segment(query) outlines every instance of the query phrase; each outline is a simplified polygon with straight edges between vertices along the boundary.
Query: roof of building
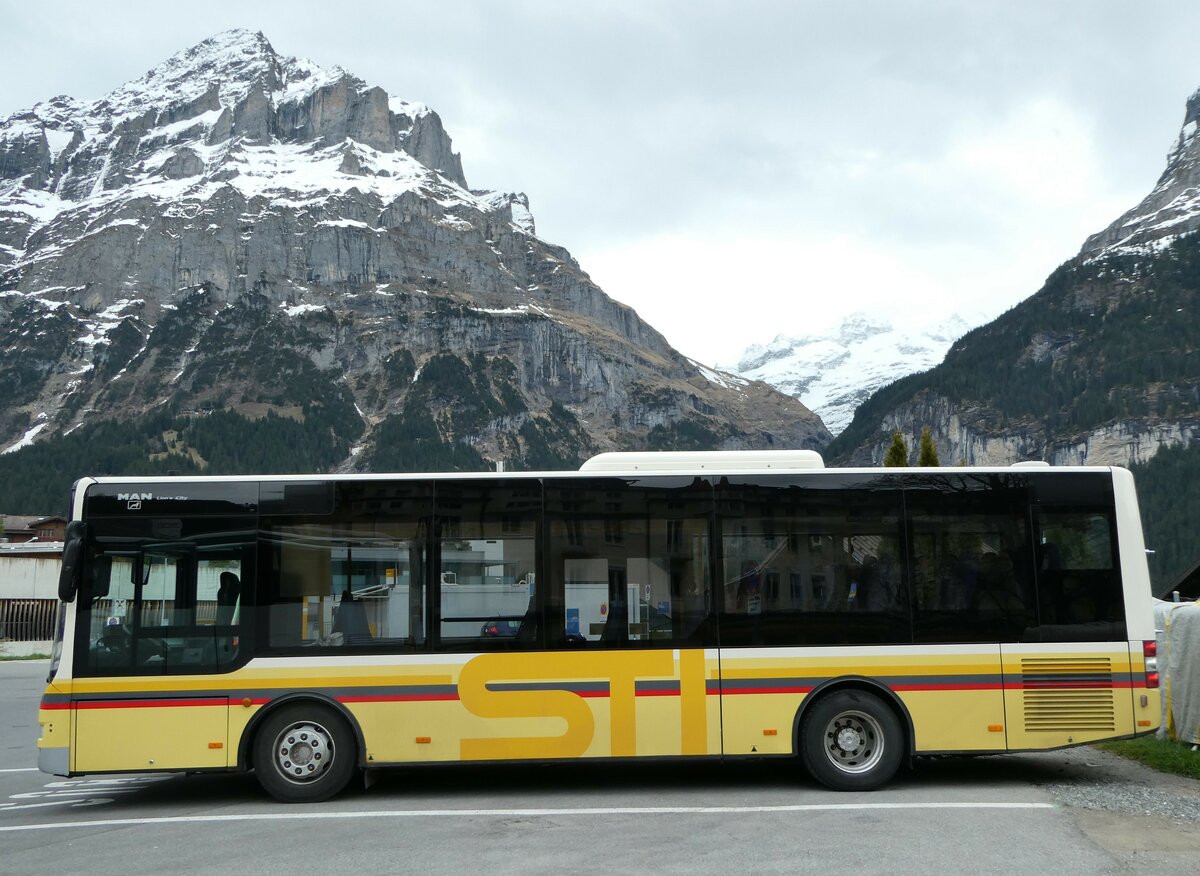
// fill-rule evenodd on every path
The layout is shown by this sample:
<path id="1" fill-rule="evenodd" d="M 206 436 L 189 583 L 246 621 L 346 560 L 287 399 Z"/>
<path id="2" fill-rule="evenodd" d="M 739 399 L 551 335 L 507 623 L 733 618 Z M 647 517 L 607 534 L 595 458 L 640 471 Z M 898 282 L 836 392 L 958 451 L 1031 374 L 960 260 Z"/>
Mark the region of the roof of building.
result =
<path id="1" fill-rule="evenodd" d="M 1200 560 L 1187 571 L 1171 585 L 1160 587 L 1155 595 L 1162 599 L 1171 600 L 1173 592 L 1179 592 L 1181 600 L 1187 601 L 1200 599 Z"/>

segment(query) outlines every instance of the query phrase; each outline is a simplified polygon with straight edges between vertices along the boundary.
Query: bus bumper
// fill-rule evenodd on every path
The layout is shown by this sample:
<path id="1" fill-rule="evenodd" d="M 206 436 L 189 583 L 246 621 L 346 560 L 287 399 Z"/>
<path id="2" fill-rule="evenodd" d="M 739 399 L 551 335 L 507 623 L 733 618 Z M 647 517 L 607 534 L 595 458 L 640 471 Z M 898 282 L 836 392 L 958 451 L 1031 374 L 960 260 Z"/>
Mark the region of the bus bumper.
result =
<path id="1" fill-rule="evenodd" d="M 59 748 L 38 747 L 38 769 L 45 773 L 58 776 L 70 776 L 70 749 L 65 747 Z"/>
<path id="2" fill-rule="evenodd" d="M 40 734 L 37 742 L 38 756 L 38 767 L 42 772 L 59 776 L 70 776 L 71 750 L 70 746 L 72 714 L 69 704 L 69 697 L 52 684 L 44 692 L 39 709 L 38 718 Z"/>

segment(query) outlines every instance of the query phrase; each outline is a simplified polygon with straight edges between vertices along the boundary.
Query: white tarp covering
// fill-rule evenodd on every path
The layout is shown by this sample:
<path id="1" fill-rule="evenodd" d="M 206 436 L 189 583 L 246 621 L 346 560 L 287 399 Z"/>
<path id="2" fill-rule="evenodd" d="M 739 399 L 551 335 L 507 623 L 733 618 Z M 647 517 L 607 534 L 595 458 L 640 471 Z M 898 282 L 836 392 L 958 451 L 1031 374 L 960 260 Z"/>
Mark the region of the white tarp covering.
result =
<path id="1" fill-rule="evenodd" d="M 1160 672 L 1163 714 L 1159 735 L 1193 744 L 1200 744 L 1200 602 L 1173 603 L 1155 600 L 1154 612 L 1158 647 L 1158 664 Z"/>

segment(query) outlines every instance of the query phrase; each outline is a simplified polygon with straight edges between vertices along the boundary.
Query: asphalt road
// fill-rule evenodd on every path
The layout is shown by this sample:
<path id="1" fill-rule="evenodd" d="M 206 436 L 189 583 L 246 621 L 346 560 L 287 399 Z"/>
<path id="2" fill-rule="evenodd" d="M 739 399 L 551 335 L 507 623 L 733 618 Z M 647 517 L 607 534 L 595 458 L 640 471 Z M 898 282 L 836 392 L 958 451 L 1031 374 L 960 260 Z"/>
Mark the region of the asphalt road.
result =
<path id="1" fill-rule="evenodd" d="M 1158 775 L 1092 749 L 999 757 L 922 759 L 887 788 L 870 794 L 829 793 L 798 770 L 779 763 L 415 767 L 381 772 L 368 790 L 360 786 L 322 805 L 285 806 L 268 799 L 251 776 L 141 776 L 57 778 L 36 772 L 36 706 L 48 664 L 42 661 L 0 663 L 0 872 L 6 875 L 77 873 L 100 876 L 156 872 L 179 874 L 418 873 L 427 876 L 476 874 L 607 873 L 719 874 L 872 873 L 1196 873 L 1200 859 L 1200 783 Z"/>

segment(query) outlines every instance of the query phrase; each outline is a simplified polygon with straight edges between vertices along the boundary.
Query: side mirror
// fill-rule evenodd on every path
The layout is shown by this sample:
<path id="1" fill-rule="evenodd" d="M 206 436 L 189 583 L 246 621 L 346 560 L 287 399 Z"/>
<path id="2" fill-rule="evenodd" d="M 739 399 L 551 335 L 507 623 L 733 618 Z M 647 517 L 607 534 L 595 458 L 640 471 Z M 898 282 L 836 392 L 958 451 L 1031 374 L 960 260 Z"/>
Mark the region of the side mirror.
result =
<path id="1" fill-rule="evenodd" d="M 78 591 L 81 577 L 83 550 L 87 533 L 87 525 L 82 521 L 76 520 L 67 525 L 58 588 L 58 594 L 61 601 L 68 603 L 73 601 Z"/>

